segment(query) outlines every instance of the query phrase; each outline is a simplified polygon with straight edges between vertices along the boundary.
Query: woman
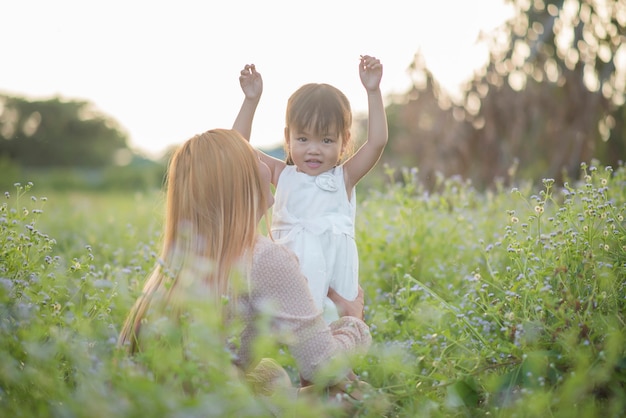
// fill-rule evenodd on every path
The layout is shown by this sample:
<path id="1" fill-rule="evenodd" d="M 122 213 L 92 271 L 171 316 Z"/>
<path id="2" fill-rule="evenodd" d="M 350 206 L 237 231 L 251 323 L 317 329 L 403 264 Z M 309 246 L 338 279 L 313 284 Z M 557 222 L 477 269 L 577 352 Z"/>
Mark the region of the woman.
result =
<path id="1" fill-rule="evenodd" d="M 160 262 L 151 273 L 140 296 L 128 315 L 118 343 L 133 355 L 163 340 L 163 334 L 155 331 L 155 326 L 164 316 L 174 323 L 175 337 L 183 351 L 193 342 L 192 328 L 182 326 L 193 322 L 193 306 L 215 314 L 216 319 L 229 331 L 236 330 L 238 335 L 224 336 L 220 343 L 232 350 L 234 363 L 253 380 L 260 384 L 259 391 L 268 394 L 268 386 L 283 385 L 269 380 L 285 377 L 284 370 L 267 360 L 260 363 L 254 355 L 254 346 L 262 323 L 268 324 L 268 331 L 282 339 L 289 349 L 304 380 L 331 385 L 354 375 L 348 368 L 334 368 L 334 374 L 319 375 L 338 359 L 368 348 L 371 342 L 368 326 L 362 321 L 363 301 L 362 291 L 355 301 L 348 301 L 335 294 L 330 295 L 343 312 L 343 316 L 328 326 L 322 318 L 321 311 L 317 310 L 295 256 L 290 251 L 258 233 L 258 224 L 272 203 L 269 168 L 258 159 L 254 150 L 237 131 L 217 129 L 195 136 L 184 143 L 173 155 L 168 169 L 166 215 Z"/>

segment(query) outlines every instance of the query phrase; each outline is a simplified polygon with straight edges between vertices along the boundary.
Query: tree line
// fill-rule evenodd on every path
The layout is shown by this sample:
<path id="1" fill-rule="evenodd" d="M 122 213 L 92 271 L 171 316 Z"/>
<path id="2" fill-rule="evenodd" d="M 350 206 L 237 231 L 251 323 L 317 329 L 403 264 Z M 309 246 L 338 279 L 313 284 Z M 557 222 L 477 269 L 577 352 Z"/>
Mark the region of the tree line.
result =
<path id="1" fill-rule="evenodd" d="M 517 179 L 552 178 L 560 182 L 578 175 L 580 163 L 597 159 L 604 165 L 618 166 L 626 156 L 626 0 L 598 2 L 593 0 L 507 0 L 515 11 L 512 18 L 492 33 L 484 34 L 481 40 L 489 46 L 490 60 L 465 85 L 460 98 L 454 98 L 442 89 L 418 52 L 409 66 L 413 87 L 401 96 L 392 98 L 387 110 L 389 120 L 390 140 L 379 168 L 387 164 L 393 168 L 417 167 L 420 180 L 433 187 L 439 177 L 462 176 L 480 187 L 489 187 L 496 181 L 513 182 Z M 111 166 L 121 151 L 129 152 L 127 134 L 115 120 L 97 111 L 90 102 L 55 99 L 37 101 L 0 94 L 0 166 L 7 160 L 22 167 L 72 167 L 99 168 Z M 362 138 L 366 126 L 364 120 L 356 117 L 357 136 Z"/>
<path id="2" fill-rule="evenodd" d="M 0 155 L 24 167 L 78 167 L 99 168 L 114 164 L 114 157 L 122 150 L 128 150 L 128 136 L 114 119 L 97 111 L 91 103 L 86 101 L 64 100 L 57 98 L 31 101 L 24 98 L 0 95 Z"/>
<path id="3" fill-rule="evenodd" d="M 127 133 L 113 118 L 97 110 L 91 102 L 80 100 L 64 100 L 59 97 L 45 100 L 33 100 L 0 94 L 0 187 L 5 191 L 11 190 L 14 184 L 31 182 L 42 188 L 69 190 L 83 189 L 96 190 L 132 190 L 158 188 L 162 185 L 165 168 L 163 162 L 155 162 L 133 152 L 129 147 Z"/>
<path id="4" fill-rule="evenodd" d="M 414 84 L 411 90 L 388 106 L 390 143 L 382 160 L 392 166 L 418 167 L 420 179 L 431 186 L 435 185 L 438 176 L 458 175 L 481 187 L 492 186 L 495 180 L 511 182 L 520 178 L 535 180 L 549 177 L 561 182 L 578 175 L 581 163 L 596 159 L 605 165 L 619 166 L 626 156 L 626 109 L 624 105 L 626 88 L 626 0 L 599 2 L 591 0 L 545 1 L 510 0 L 515 15 L 495 32 L 483 35 L 482 42 L 489 44 L 490 61 L 466 84 L 460 100 L 455 100 L 441 88 L 427 67 L 422 56 L 417 54 L 409 69 Z"/>

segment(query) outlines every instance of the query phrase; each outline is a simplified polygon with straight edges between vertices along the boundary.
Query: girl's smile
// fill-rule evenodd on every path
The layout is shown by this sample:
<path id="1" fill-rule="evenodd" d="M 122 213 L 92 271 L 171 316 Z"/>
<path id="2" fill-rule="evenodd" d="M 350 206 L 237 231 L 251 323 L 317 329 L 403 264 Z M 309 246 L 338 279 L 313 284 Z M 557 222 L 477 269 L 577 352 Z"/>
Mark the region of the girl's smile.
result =
<path id="1" fill-rule="evenodd" d="M 325 133 L 321 134 L 307 130 L 295 130 L 289 129 L 287 139 L 289 146 L 289 151 L 292 159 L 298 170 L 310 175 L 317 175 L 327 171 L 336 166 L 340 159 L 343 148 L 342 146 L 343 142 L 341 135 L 334 133 Z"/>

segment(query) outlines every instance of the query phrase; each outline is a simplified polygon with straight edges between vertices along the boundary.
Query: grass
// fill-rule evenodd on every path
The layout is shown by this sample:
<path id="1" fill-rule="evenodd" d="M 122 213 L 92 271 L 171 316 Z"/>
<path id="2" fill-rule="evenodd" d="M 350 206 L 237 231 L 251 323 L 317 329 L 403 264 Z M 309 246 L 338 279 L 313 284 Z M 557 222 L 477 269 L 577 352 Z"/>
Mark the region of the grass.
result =
<path id="1" fill-rule="evenodd" d="M 582 164 L 580 178 L 558 186 L 548 178 L 540 185 L 522 184 L 511 190 L 500 185 L 492 192 L 478 192 L 461 179 L 439 179 L 434 191 L 425 191 L 417 181 L 417 170 L 404 170 L 403 181 L 359 194 L 357 234 L 361 262 L 360 273 L 366 296 L 366 320 L 371 326 L 374 342 L 370 352 L 355 359 L 357 373 L 387 397 L 388 407 L 383 414 L 375 398 L 361 406 L 360 416 L 434 417 L 496 416 L 501 417 L 616 417 L 626 415 L 626 167 L 604 167 Z M 25 183 L 6 193 L 0 212 L 0 410 L 8 416 L 108 417 L 161 416 L 269 416 L 264 402 L 251 396 L 248 388 L 236 378 L 215 335 L 224 331 L 214 324 L 197 330 L 199 343 L 191 361 L 182 361 L 171 351 L 146 354 L 163 374 L 128 363 L 115 349 L 115 338 L 146 274 L 157 261 L 163 199 L 162 193 L 122 194 L 51 193 L 35 195 L 36 188 Z M 202 388 L 192 396 L 184 393 L 176 380 L 163 378 L 168 373 L 191 377 Z M 328 405 L 308 405 L 299 416 L 320 416 Z M 279 359 L 290 365 L 288 355 L 278 351 Z"/>

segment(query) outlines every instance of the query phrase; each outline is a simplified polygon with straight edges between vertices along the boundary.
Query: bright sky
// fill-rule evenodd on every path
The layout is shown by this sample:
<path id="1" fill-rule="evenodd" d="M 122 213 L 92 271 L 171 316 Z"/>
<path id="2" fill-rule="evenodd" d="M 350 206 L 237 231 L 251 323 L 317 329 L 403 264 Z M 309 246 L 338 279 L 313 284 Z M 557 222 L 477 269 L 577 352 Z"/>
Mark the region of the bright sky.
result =
<path id="1" fill-rule="evenodd" d="M 503 0 L 483 0 L 479 3 L 465 0 L 319 0 L 312 2 L 271 0 L 207 1 L 198 0 L 150 1 L 19 0 L 3 2 L 0 29 L 0 92 L 35 99 L 47 99 L 54 96 L 91 102 L 101 111 L 117 120 L 129 134 L 131 147 L 156 156 L 166 148 L 210 128 L 230 128 L 243 98 L 238 79 L 240 69 L 247 63 L 255 63 L 264 80 L 264 91 L 253 125 L 252 144 L 261 148 L 281 144 L 286 100 L 300 85 L 311 82 L 325 82 L 340 88 L 350 100 L 355 114 L 366 110 L 366 95 L 358 76 L 358 55 L 367 54 L 379 57 L 385 68 L 381 85 L 384 96 L 407 91 L 412 83 L 406 71 L 416 52 L 421 51 L 428 67 L 443 86 L 452 92 L 487 59 L 486 47 L 476 43 L 480 30 L 489 31 L 502 23 L 511 13 Z"/>

